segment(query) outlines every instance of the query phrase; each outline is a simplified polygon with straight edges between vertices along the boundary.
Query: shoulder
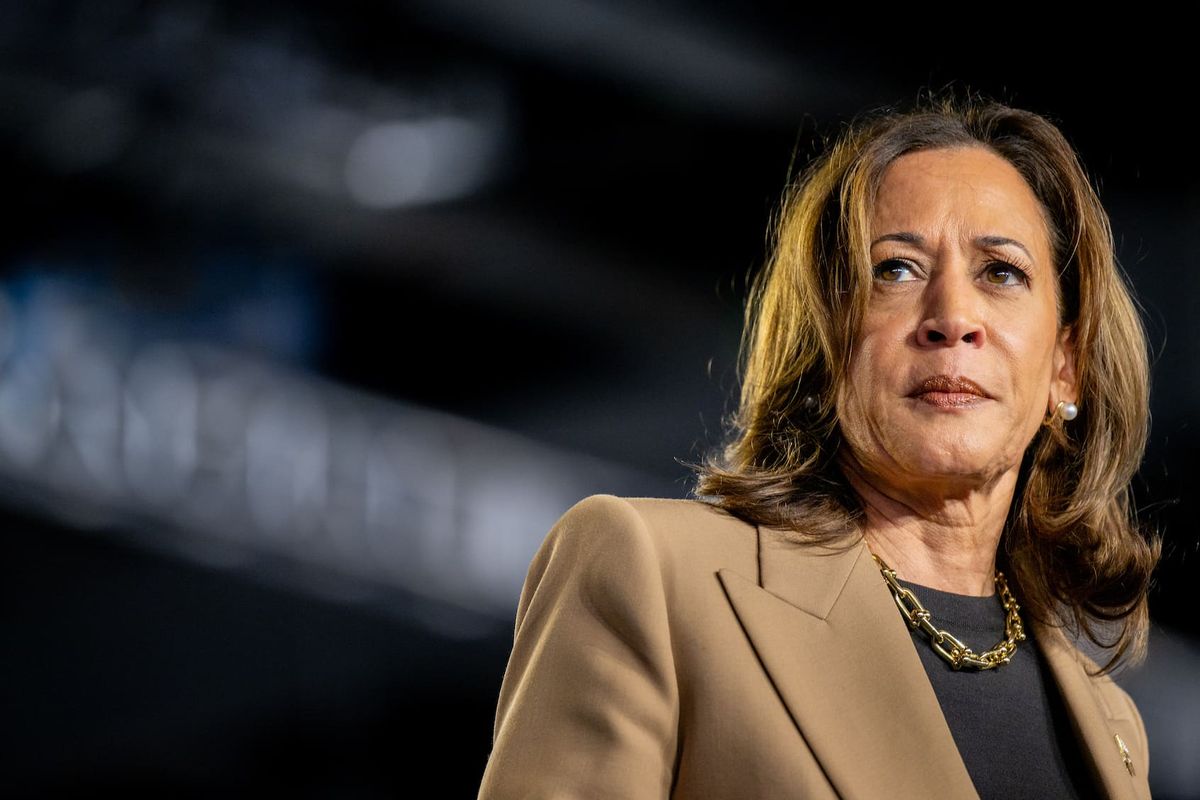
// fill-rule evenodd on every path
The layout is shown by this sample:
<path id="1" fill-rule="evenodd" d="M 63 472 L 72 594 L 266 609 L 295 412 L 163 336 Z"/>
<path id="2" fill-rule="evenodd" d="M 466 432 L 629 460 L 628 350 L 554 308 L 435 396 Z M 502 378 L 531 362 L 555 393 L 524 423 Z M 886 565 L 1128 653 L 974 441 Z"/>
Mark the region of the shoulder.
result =
<path id="1" fill-rule="evenodd" d="M 756 527 L 709 503 L 700 500 L 594 494 L 577 501 L 553 524 L 530 564 L 526 587 L 554 576 L 577 583 L 619 591 L 624 584 L 654 582 L 670 594 L 709 583 L 718 569 L 733 568 L 751 576 L 756 572 L 758 545 Z"/>
<path id="2" fill-rule="evenodd" d="M 547 542 L 564 542 L 586 550 L 619 546 L 653 553 L 657 559 L 671 561 L 685 557 L 692 561 L 723 560 L 735 552 L 752 553 L 757 547 L 757 532 L 755 526 L 710 503 L 695 499 L 620 496 L 609 494 L 593 494 L 578 501 L 560 517 L 547 536 Z"/>
<path id="3" fill-rule="evenodd" d="M 716 505 L 697 499 L 622 496 L 600 493 L 587 496 L 578 501 L 565 512 L 563 516 L 575 518 L 586 517 L 596 520 L 626 521 L 638 520 L 653 530 L 666 535 L 683 527 L 693 531 L 698 526 L 704 529 L 717 527 L 726 529 L 753 528 L 753 526 L 736 518 Z"/>

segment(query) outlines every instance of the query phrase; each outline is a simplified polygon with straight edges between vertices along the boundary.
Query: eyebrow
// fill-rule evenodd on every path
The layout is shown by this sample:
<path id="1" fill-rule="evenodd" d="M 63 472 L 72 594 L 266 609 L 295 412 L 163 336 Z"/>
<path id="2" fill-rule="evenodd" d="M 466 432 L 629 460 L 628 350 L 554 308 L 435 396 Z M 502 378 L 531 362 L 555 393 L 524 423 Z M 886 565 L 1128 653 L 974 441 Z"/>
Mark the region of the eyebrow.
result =
<path id="1" fill-rule="evenodd" d="M 1035 260 L 1027 247 L 1019 241 L 1011 238 L 997 235 L 985 235 L 974 238 L 973 242 L 978 246 L 992 247 L 1006 245 L 1012 245 L 1021 249 L 1031 261 Z M 924 243 L 924 237 L 914 232 L 901 232 L 886 234 L 878 238 L 871 243 L 872 248 L 877 244 L 884 241 L 895 241 L 919 245 Z"/>

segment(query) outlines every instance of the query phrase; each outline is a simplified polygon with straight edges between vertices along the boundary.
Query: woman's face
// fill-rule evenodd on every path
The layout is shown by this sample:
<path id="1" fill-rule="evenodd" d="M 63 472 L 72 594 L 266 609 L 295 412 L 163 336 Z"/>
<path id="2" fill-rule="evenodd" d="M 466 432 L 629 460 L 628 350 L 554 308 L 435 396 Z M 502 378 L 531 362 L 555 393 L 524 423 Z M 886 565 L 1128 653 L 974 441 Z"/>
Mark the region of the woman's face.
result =
<path id="1" fill-rule="evenodd" d="M 1060 400 L 1075 400 L 1072 345 L 1057 321 L 1055 267 L 1039 202 L 1020 174 L 1005 160 L 980 146 L 912 152 L 897 159 L 886 169 L 876 200 L 871 230 L 872 288 L 870 302 L 852 356 L 849 377 L 839 398 L 839 421 L 850 452 L 867 472 L 902 491 L 929 488 L 945 493 L 992 483 L 1007 475 L 1014 480 L 1021 458 L 1043 419 Z"/>

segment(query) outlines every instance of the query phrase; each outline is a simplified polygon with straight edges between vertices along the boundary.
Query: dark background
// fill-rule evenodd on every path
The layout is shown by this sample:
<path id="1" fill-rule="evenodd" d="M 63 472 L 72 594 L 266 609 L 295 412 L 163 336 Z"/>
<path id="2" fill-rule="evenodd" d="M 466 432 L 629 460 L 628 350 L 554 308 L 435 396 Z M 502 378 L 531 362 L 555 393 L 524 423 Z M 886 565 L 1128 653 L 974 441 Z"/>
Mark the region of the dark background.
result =
<path id="1" fill-rule="evenodd" d="M 843 19 L 782 3 L 431 0 L 369 4 L 186 1 L 0 3 L 0 164 L 7 207 L 0 247 L 0 498 L 3 502 L 0 774 L 6 794 L 218 795 L 280 788 L 296 796 L 382 797 L 429 785 L 438 797 L 473 797 L 483 772 L 519 589 L 534 548 L 565 508 L 590 493 L 684 497 L 691 483 L 686 461 L 716 442 L 736 389 L 735 360 L 747 277 L 762 262 L 769 219 L 790 171 L 855 114 L 951 84 L 1048 115 L 1077 147 L 1111 214 L 1120 260 L 1141 301 L 1154 352 L 1153 439 L 1136 488 L 1144 519 L 1165 531 L 1167 551 L 1151 598 L 1154 628 L 1147 665 L 1118 677 L 1142 708 L 1152 747 L 1151 782 L 1156 798 L 1200 797 L 1200 654 L 1187 574 L 1195 568 L 1194 431 L 1187 420 L 1199 394 L 1194 229 L 1200 172 L 1180 99 L 1192 75 L 1191 44 L 1131 20 L 1061 31 L 1023 20 Z"/>

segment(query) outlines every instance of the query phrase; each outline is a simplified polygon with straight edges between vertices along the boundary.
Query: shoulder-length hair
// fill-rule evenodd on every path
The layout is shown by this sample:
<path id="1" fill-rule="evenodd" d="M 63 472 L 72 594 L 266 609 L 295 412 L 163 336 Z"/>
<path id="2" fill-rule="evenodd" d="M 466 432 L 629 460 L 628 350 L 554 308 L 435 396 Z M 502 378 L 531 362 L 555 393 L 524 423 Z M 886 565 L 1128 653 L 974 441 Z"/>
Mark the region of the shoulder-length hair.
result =
<path id="1" fill-rule="evenodd" d="M 773 223 L 768 261 L 750 284 L 738 366 L 741 387 L 739 408 L 724 420 L 725 442 L 692 466 L 698 475 L 692 494 L 752 523 L 783 529 L 797 542 L 857 543 L 864 518 L 862 504 L 837 465 L 842 442 L 835 399 L 847 375 L 852 349 L 870 294 L 869 240 L 874 198 L 887 166 L 904 153 L 934 148 L 985 147 L 1016 167 L 1041 203 L 1057 271 L 1059 323 L 1073 326 L 1079 414 L 1067 425 L 1057 415 L 1039 430 L 1026 450 L 997 558 L 1014 583 L 1024 610 L 1043 622 L 1084 632 L 1097 645 L 1115 650 L 1097 675 L 1111 672 L 1123 657 L 1136 664 L 1145 658 L 1150 580 L 1161 553 L 1161 537 L 1140 527 L 1131 504 L 1131 483 L 1143 456 L 1149 425 L 1149 369 L 1146 337 L 1139 314 L 1117 262 L 1109 219 L 1076 153 L 1057 127 L 1041 115 L 992 100 L 931 96 L 908 110 L 882 109 L 860 115 L 789 184 Z"/>

